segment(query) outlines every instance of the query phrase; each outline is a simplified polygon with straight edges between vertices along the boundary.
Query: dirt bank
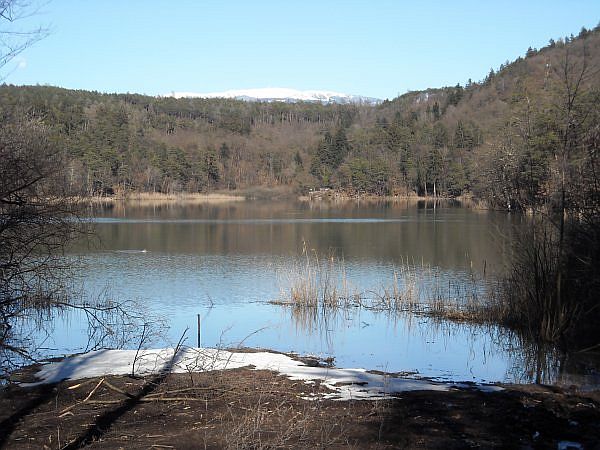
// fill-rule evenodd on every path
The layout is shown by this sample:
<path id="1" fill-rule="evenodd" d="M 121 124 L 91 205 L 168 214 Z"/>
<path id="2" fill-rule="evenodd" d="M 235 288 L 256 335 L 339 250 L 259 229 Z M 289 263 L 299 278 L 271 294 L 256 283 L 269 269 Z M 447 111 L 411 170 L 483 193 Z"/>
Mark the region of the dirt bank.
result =
<path id="1" fill-rule="evenodd" d="M 302 398 L 327 390 L 319 382 L 311 383 L 290 380 L 273 372 L 243 369 L 185 374 L 158 375 L 142 378 L 119 376 L 70 381 L 32 388 L 8 387 L 0 395 L 0 446 L 7 448 L 78 448 L 86 445 L 95 448 L 338 448 L 556 448 L 560 441 L 574 441 L 588 448 L 597 448 L 600 441 L 600 392 L 586 393 L 536 386 L 509 386 L 501 392 L 484 392 L 474 389 L 458 389 L 447 392 L 422 391 L 406 392 L 393 399 L 352 401 L 306 400 Z"/>

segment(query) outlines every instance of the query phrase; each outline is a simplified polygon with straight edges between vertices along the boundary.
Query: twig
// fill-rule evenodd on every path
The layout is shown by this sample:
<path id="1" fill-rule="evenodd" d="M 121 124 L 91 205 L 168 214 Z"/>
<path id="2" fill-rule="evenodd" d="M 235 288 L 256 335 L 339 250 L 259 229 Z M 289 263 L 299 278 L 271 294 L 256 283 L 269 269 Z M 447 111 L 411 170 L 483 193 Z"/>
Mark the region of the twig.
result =
<path id="1" fill-rule="evenodd" d="M 84 402 L 85 402 L 91 398 L 91 397 L 105 380 L 105 378 L 102 378 L 83 401 Z"/>
<path id="2" fill-rule="evenodd" d="M 130 398 L 134 398 L 135 397 L 131 394 L 117 387 L 105 380 L 104 383 L 108 388 L 114 391 L 122 394 Z"/>
<path id="3" fill-rule="evenodd" d="M 143 325 L 142 333 L 140 337 L 139 343 L 133 360 L 131 376 L 134 377 L 135 375 L 135 366 L 138 359 L 138 356 L 143 345 L 146 339 L 147 322 L 144 322 Z"/>
<path id="4" fill-rule="evenodd" d="M 146 397 L 154 397 L 167 394 L 181 393 L 185 392 L 194 391 L 212 391 L 231 392 L 237 389 L 229 389 L 213 387 L 190 387 L 192 388 L 187 388 L 175 390 L 168 390 L 164 392 L 152 393 L 147 395 Z"/>
<path id="5" fill-rule="evenodd" d="M 153 402 L 168 401 L 166 402 L 173 401 L 199 401 L 204 402 L 207 400 L 203 398 L 187 397 L 154 397 L 150 398 L 146 397 L 141 397 L 135 401 L 142 402 Z M 123 400 L 90 400 L 86 403 L 91 404 L 118 404 L 123 402 Z"/>
<path id="6" fill-rule="evenodd" d="M 84 400 L 80 402 L 74 404 L 64 409 L 60 412 L 59 417 L 63 415 L 80 404 L 88 402 L 89 400 L 96 391 L 105 380 L 103 377 L 97 384 L 90 392 Z"/>
<path id="7" fill-rule="evenodd" d="M 70 390 L 73 390 L 88 384 L 92 382 L 92 380 L 90 380 L 70 386 L 66 389 Z"/>

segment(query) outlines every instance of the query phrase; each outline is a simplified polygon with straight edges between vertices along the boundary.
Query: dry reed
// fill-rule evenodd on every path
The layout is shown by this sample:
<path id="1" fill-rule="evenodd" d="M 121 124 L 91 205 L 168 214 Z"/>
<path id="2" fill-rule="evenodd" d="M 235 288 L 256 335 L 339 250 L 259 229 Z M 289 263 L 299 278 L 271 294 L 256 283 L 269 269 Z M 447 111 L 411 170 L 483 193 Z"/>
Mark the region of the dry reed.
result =
<path id="1" fill-rule="evenodd" d="M 466 321 L 482 323 L 494 323 L 502 312 L 491 285 L 492 281 L 479 278 L 472 272 L 465 276 L 452 277 L 431 266 L 403 261 L 392 273 L 391 281 L 371 290 L 358 290 L 348 277 L 344 260 L 331 253 L 322 257 L 314 250 L 309 250 L 305 242 L 303 246 L 302 255 L 291 270 L 284 288 L 282 288 L 280 298 L 271 303 L 292 307 L 294 316 L 306 325 L 311 324 L 317 327 L 324 320 L 324 316 L 331 318 L 332 313 L 350 308 L 364 308 L 372 311 L 396 314 L 420 314 L 457 321 Z"/>

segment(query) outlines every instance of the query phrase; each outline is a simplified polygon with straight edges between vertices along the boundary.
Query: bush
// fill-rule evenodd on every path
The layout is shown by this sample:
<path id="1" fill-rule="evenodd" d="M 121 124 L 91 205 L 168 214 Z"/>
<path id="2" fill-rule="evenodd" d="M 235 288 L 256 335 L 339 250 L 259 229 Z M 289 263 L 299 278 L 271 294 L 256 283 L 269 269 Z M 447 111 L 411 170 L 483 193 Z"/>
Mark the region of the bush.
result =
<path id="1" fill-rule="evenodd" d="M 600 222 L 585 224 L 573 219 L 567 221 L 565 233 L 561 241 L 559 229 L 548 221 L 534 216 L 530 227 L 515 240 L 511 270 L 505 279 L 503 297 L 503 322 L 535 341 L 559 343 L 566 347 L 582 349 L 597 346 L 600 333 L 600 299 L 597 294 L 600 282 Z"/>

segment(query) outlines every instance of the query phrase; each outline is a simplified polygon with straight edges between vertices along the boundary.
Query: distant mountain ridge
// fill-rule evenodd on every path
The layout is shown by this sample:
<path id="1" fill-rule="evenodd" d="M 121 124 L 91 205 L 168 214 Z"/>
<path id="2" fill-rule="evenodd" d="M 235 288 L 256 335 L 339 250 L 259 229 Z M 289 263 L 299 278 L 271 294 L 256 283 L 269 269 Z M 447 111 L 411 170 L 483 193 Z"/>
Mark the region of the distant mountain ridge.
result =
<path id="1" fill-rule="evenodd" d="M 382 103 L 382 100 L 377 98 L 358 95 L 352 95 L 331 91 L 309 90 L 299 90 L 287 88 L 257 88 L 253 89 L 229 90 L 228 91 L 208 93 L 182 92 L 172 92 L 164 97 L 185 98 L 225 98 L 248 101 L 272 102 L 277 101 L 289 103 L 293 103 L 301 101 L 310 102 L 345 104 L 349 104 L 356 103 L 361 104 L 376 105 Z"/>

